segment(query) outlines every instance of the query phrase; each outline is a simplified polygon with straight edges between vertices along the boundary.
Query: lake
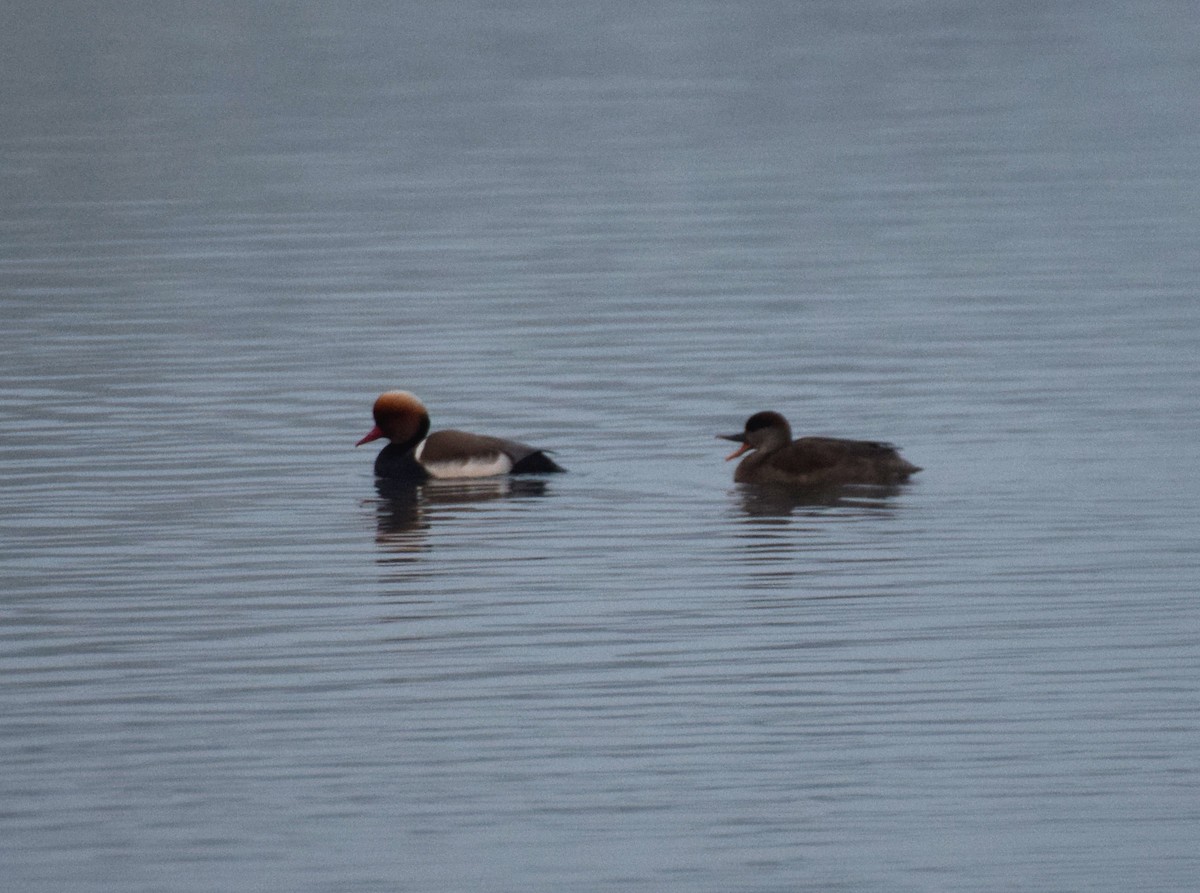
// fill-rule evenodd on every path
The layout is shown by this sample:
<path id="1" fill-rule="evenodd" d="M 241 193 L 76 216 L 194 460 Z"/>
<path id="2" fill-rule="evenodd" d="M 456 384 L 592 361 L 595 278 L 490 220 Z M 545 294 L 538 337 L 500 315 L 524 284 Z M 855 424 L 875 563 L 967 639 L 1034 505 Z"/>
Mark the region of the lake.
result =
<path id="1" fill-rule="evenodd" d="M 161 891 L 1191 891 L 1200 875 L 1200 402 L 1200 118 L 1195 115 L 1200 23 L 1190 5 L 1165 1 L 1097 8 L 1064 1 L 980 8 L 954 3 L 527 3 L 236 4 L 186 10 L 153 4 L 25 6 L 0 28 L 0 376 L 0 668 L 0 888 L 41 893 Z M 894 492 L 858 492 L 819 502 L 734 484 L 722 435 L 765 408 L 785 413 L 796 432 L 894 441 L 924 471 Z M 434 422 L 547 446 L 568 474 L 401 487 L 376 486 L 366 433 L 375 396 L 394 387 L 420 394 Z"/>

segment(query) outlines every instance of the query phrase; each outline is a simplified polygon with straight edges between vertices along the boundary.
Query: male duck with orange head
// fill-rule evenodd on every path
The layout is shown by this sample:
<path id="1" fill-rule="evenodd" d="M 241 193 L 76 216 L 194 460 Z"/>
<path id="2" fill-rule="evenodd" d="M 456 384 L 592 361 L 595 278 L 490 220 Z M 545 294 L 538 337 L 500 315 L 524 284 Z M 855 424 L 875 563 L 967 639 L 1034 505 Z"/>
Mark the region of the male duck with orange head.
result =
<path id="1" fill-rule="evenodd" d="M 450 429 L 430 433 L 430 419 L 426 408 L 414 394 L 399 390 L 386 392 L 379 396 L 372 407 L 375 425 L 355 446 L 386 437 L 391 442 L 378 455 L 373 469 L 378 477 L 421 482 L 432 478 L 443 479 L 478 478 L 509 474 L 560 472 L 565 471 L 541 449 L 516 441 Z"/>

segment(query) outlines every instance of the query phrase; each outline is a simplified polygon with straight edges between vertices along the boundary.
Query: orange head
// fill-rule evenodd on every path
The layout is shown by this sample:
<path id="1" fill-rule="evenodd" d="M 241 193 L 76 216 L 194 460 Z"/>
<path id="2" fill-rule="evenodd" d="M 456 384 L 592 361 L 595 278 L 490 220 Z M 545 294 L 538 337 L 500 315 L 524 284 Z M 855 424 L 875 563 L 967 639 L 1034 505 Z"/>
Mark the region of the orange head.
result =
<path id="1" fill-rule="evenodd" d="M 429 433 L 430 421 L 426 408 L 416 396 L 406 391 L 396 390 L 382 393 L 374 403 L 373 412 L 375 427 L 358 442 L 356 446 L 384 437 L 394 444 L 415 446 Z"/>

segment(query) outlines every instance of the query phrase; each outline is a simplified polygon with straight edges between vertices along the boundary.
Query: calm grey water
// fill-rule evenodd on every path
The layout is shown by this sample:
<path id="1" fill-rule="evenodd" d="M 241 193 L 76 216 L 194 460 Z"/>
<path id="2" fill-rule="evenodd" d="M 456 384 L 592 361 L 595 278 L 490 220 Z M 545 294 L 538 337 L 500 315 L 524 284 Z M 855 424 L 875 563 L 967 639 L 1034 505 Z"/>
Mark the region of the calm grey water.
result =
<path id="1" fill-rule="evenodd" d="M 1188 3 L 864 3 L 227 4 L 186 12 L 166 4 L 17 4 L 0 27 L 0 476 L 0 761 L 0 888 L 16 891 L 1146 891 L 1195 890 L 1200 871 L 1200 407 L 1200 116 L 1200 21 Z M 892 439 L 925 471 L 899 492 L 812 506 L 734 487 L 717 435 L 768 407 L 788 414 L 798 432 Z M 370 472 L 375 447 L 356 449 L 376 393 L 397 386 L 420 393 L 439 424 L 516 437 L 552 448 L 570 475 L 380 494 Z"/>

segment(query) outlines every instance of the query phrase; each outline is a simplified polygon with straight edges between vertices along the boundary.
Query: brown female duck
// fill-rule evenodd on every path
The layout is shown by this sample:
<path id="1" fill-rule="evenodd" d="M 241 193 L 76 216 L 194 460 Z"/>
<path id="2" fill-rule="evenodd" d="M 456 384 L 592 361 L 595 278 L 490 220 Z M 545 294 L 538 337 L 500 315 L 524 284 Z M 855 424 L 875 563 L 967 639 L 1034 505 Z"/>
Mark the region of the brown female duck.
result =
<path id="1" fill-rule="evenodd" d="M 793 440 L 789 422 L 778 412 L 764 411 L 753 415 L 747 420 L 743 433 L 717 436 L 743 445 L 727 457 L 726 462 L 753 450 L 735 469 L 734 482 L 783 485 L 799 488 L 821 488 L 848 485 L 888 485 L 901 482 L 921 469 L 900 456 L 896 447 L 888 443 L 820 437 L 804 437 Z"/>

